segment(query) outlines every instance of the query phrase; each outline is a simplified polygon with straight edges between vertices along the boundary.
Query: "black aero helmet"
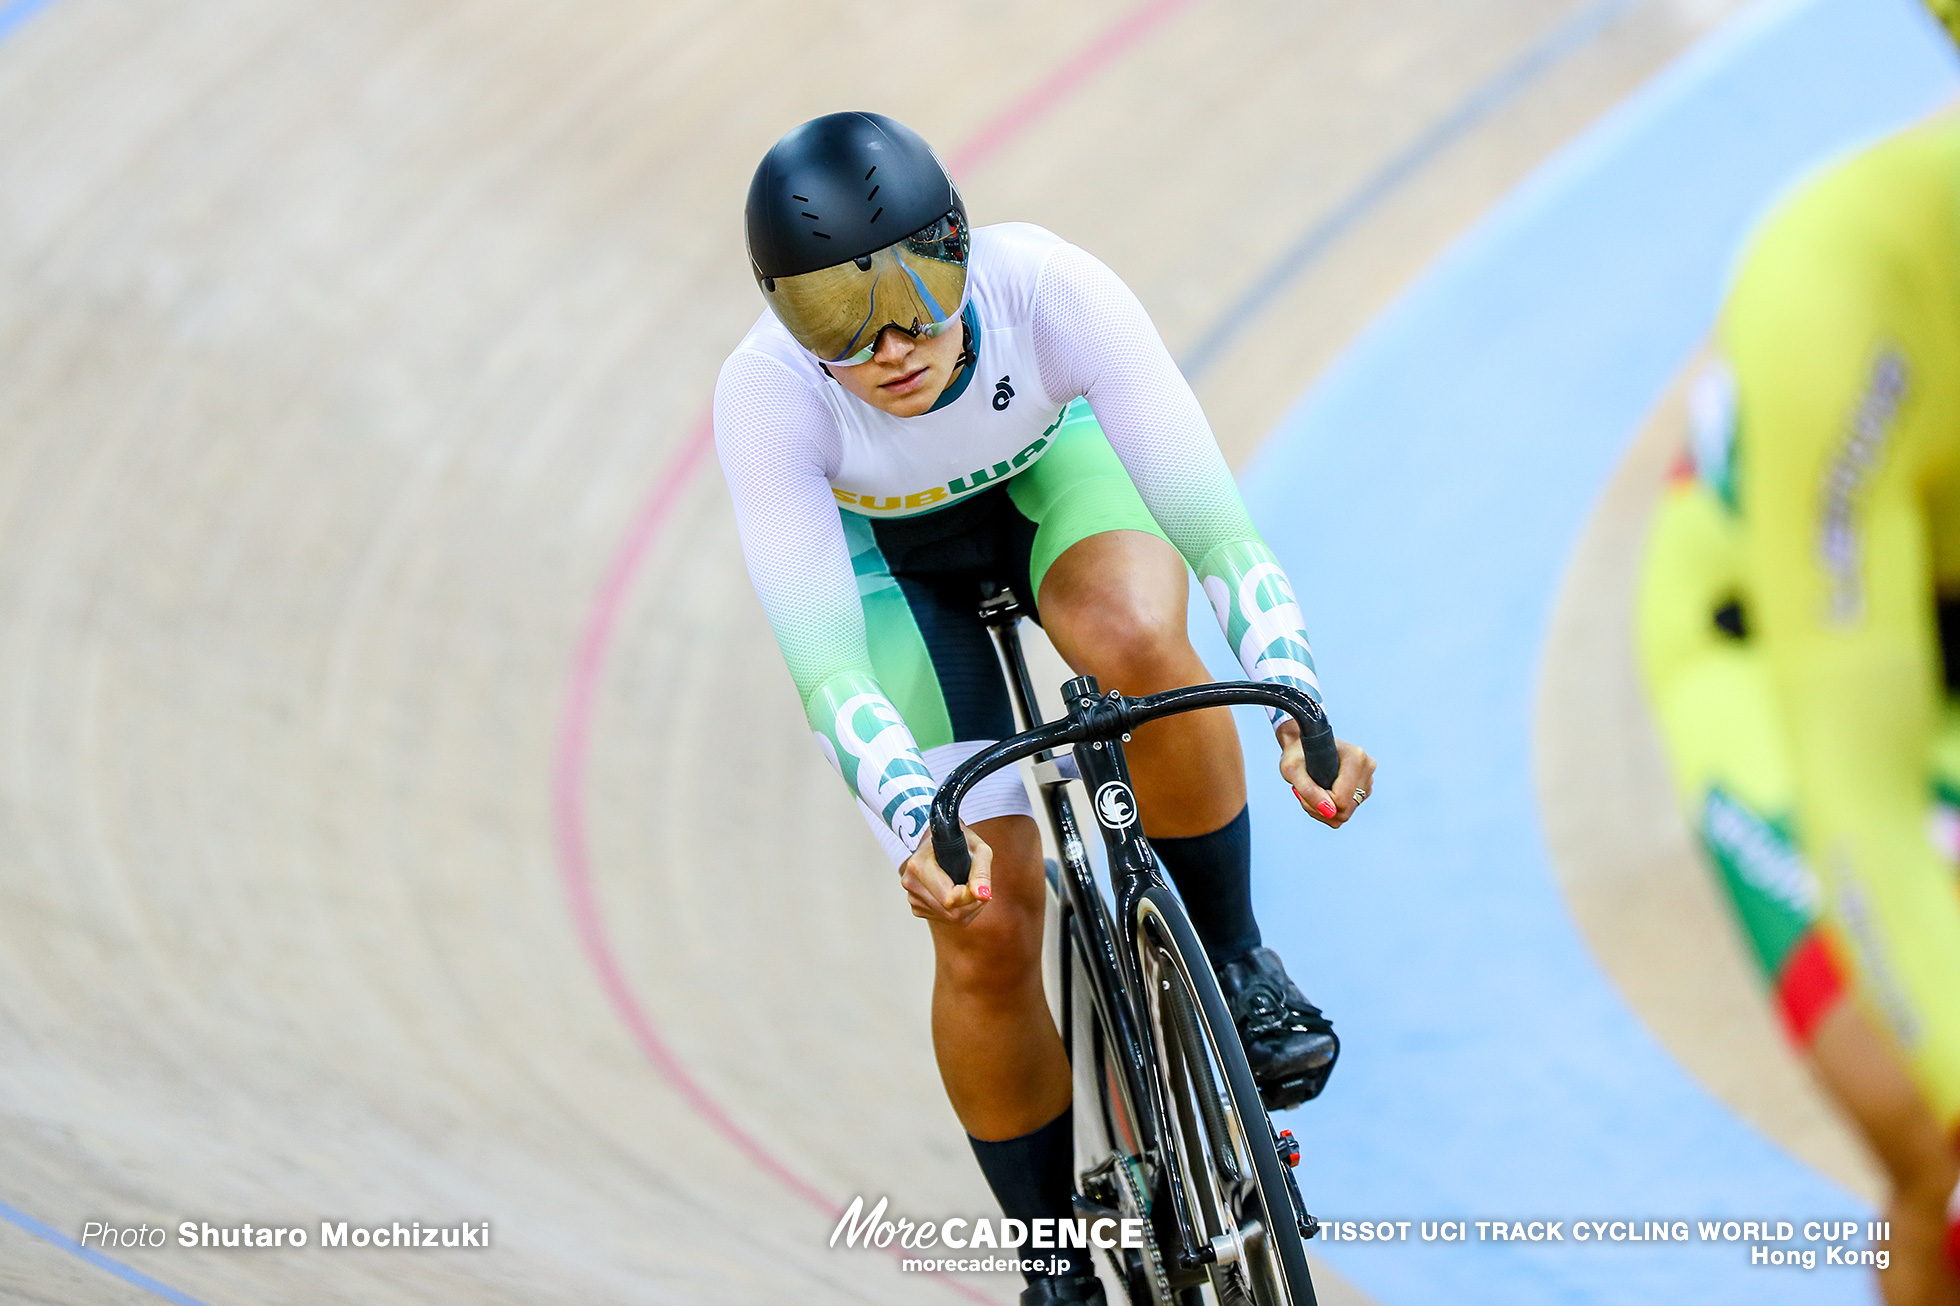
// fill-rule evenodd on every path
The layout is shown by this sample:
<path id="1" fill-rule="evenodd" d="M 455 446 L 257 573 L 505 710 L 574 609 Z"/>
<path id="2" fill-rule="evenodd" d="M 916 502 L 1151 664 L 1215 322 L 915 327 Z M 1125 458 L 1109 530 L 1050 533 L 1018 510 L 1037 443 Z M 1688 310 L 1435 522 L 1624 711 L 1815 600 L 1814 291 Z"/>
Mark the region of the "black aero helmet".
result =
<path id="1" fill-rule="evenodd" d="M 848 365 L 868 360 L 887 325 L 915 335 L 937 335 L 957 320 L 965 299 L 969 238 L 964 205 L 947 171 L 924 140 L 905 126 L 879 113 L 847 112 L 818 117 L 788 132 L 766 153 L 752 180 L 746 206 L 747 243 L 755 278 L 772 310 L 799 342 L 826 363 Z"/>

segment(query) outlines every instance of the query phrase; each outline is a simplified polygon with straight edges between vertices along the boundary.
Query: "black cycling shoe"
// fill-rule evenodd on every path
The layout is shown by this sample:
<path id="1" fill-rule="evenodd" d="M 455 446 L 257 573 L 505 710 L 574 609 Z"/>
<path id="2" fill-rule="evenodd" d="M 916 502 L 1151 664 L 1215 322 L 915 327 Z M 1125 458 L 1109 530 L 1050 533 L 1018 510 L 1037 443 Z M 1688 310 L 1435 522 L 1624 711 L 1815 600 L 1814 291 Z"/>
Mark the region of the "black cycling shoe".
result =
<path id="1" fill-rule="evenodd" d="M 1321 1093 L 1338 1057 L 1339 1043 L 1331 1024 L 1288 977 L 1276 952 L 1263 946 L 1224 965 L 1216 974 L 1247 1055 L 1250 1068 L 1267 1110 L 1280 1110 L 1309 1100 Z"/>
<path id="2" fill-rule="evenodd" d="M 1092 1275 L 1036 1278 L 1020 1297 L 1021 1306 L 1106 1306 L 1106 1296 L 1099 1277 Z"/>

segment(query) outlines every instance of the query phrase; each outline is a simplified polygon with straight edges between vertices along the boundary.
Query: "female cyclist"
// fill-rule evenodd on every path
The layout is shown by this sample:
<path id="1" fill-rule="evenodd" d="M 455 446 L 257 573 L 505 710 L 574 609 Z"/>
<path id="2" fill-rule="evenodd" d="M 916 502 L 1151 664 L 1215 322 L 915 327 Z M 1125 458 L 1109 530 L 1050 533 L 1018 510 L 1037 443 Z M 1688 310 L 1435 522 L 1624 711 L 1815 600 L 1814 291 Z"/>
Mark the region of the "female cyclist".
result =
<path id="1" fill-rule="evenodd" d="M 1069 1218 L 1073 1185 L 1070 1067 L 1042 992 L 1039 961 L 1045 893 L 1042 853 L 1029 799 L 1014 768 L 983 781 L 961 807 L 975 861 L 968 884 L 954 886 L 921 836 L 935 787 L 964 758 L 1013 731 L 1008 695 L 978 609 L 981 582 L 1010 585 L 1075 671 L 1134 696 L 1209 679 L 1185 632 L 1188 568 L 1195 571 L 1248 675 L 1319 692 L 1300 612 L 1287 578 L 1252 526 L 1202 412 L 1135 295 L 1097 259 L 1034 225 L 969 226 L 962 198 L 929 146 L 903 125 L 875 113 L 837 113 L 798 126 L 769 150 L 755 174 L 745 210 L 751 267 L 768 308 L 723 365 L 715 394 L 715 434 L 750 573 L 822 749 L 856 796 L 934 940 L 933 1038 L 946 1091 L 1005 1215 L 1023 1220 Z M 1249 901 L 1250 848 L 1242 758 L 1231 715 L 1221 710 L 1172 718 L 1138 730 L 1128 752 L 1146 831 L 1184 899 L 1235 1014 L 1255 1075 L 1272 1107 L 1292 1105 L 1321 1091 L 1339 1048 L 1331 1027 L 1264 946 Z M 1308 778 L 1294 722 L 1280 719 L 1281 771 L 1315 819 L 1338 828 L 1368 794 L 1374 764 L 1362 749 L 1341 743 L 1342 770 L 1330 793 Z M 1103 1300 L 1086 1253 L 1075 1252 L 1057 1277 L 1031 1277 L 1027 1306 Z"/>

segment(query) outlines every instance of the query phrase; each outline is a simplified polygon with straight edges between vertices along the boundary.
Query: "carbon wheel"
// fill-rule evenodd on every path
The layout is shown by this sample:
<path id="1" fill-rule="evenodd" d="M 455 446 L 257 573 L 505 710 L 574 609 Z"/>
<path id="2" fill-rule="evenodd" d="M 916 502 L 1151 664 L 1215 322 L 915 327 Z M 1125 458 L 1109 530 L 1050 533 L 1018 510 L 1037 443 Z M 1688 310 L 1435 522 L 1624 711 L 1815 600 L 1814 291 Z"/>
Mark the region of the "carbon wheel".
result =
<path id="1" fill-rule="evenodd" d="M 1294 1189 L 1217 983 L 1180 903 L 1165 890 L 1149 890 L 1139 905 L 1138 938 L 1162 1084 L 1176 1143 L 1177 1160 L 1194 1222 L 1218 1257 L 1210 1270 L 1210 1295 L 1222 1306 L 1317 1306 L 1302 1241 Z"/>

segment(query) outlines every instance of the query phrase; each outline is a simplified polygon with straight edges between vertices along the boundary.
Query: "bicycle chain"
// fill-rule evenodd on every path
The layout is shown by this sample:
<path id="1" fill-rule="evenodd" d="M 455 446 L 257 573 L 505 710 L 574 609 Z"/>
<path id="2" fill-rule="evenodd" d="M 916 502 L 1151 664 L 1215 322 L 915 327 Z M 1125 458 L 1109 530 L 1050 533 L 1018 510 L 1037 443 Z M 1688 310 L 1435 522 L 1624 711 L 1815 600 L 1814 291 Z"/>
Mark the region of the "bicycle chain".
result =
<path id="1" fill-rule="evenodd" d="M 1143 1193 L 1139 1164 L 1129 1157 L 1118 1157 L 1114 1169 L 1123 1192 L 1123 1198 L 1140 1219 L 1144 1245 L 1141 1250 L 1144 1273 L 1153 1301 L 1162 1306 L 1174 1306 L 1174 1300 Z"/>

